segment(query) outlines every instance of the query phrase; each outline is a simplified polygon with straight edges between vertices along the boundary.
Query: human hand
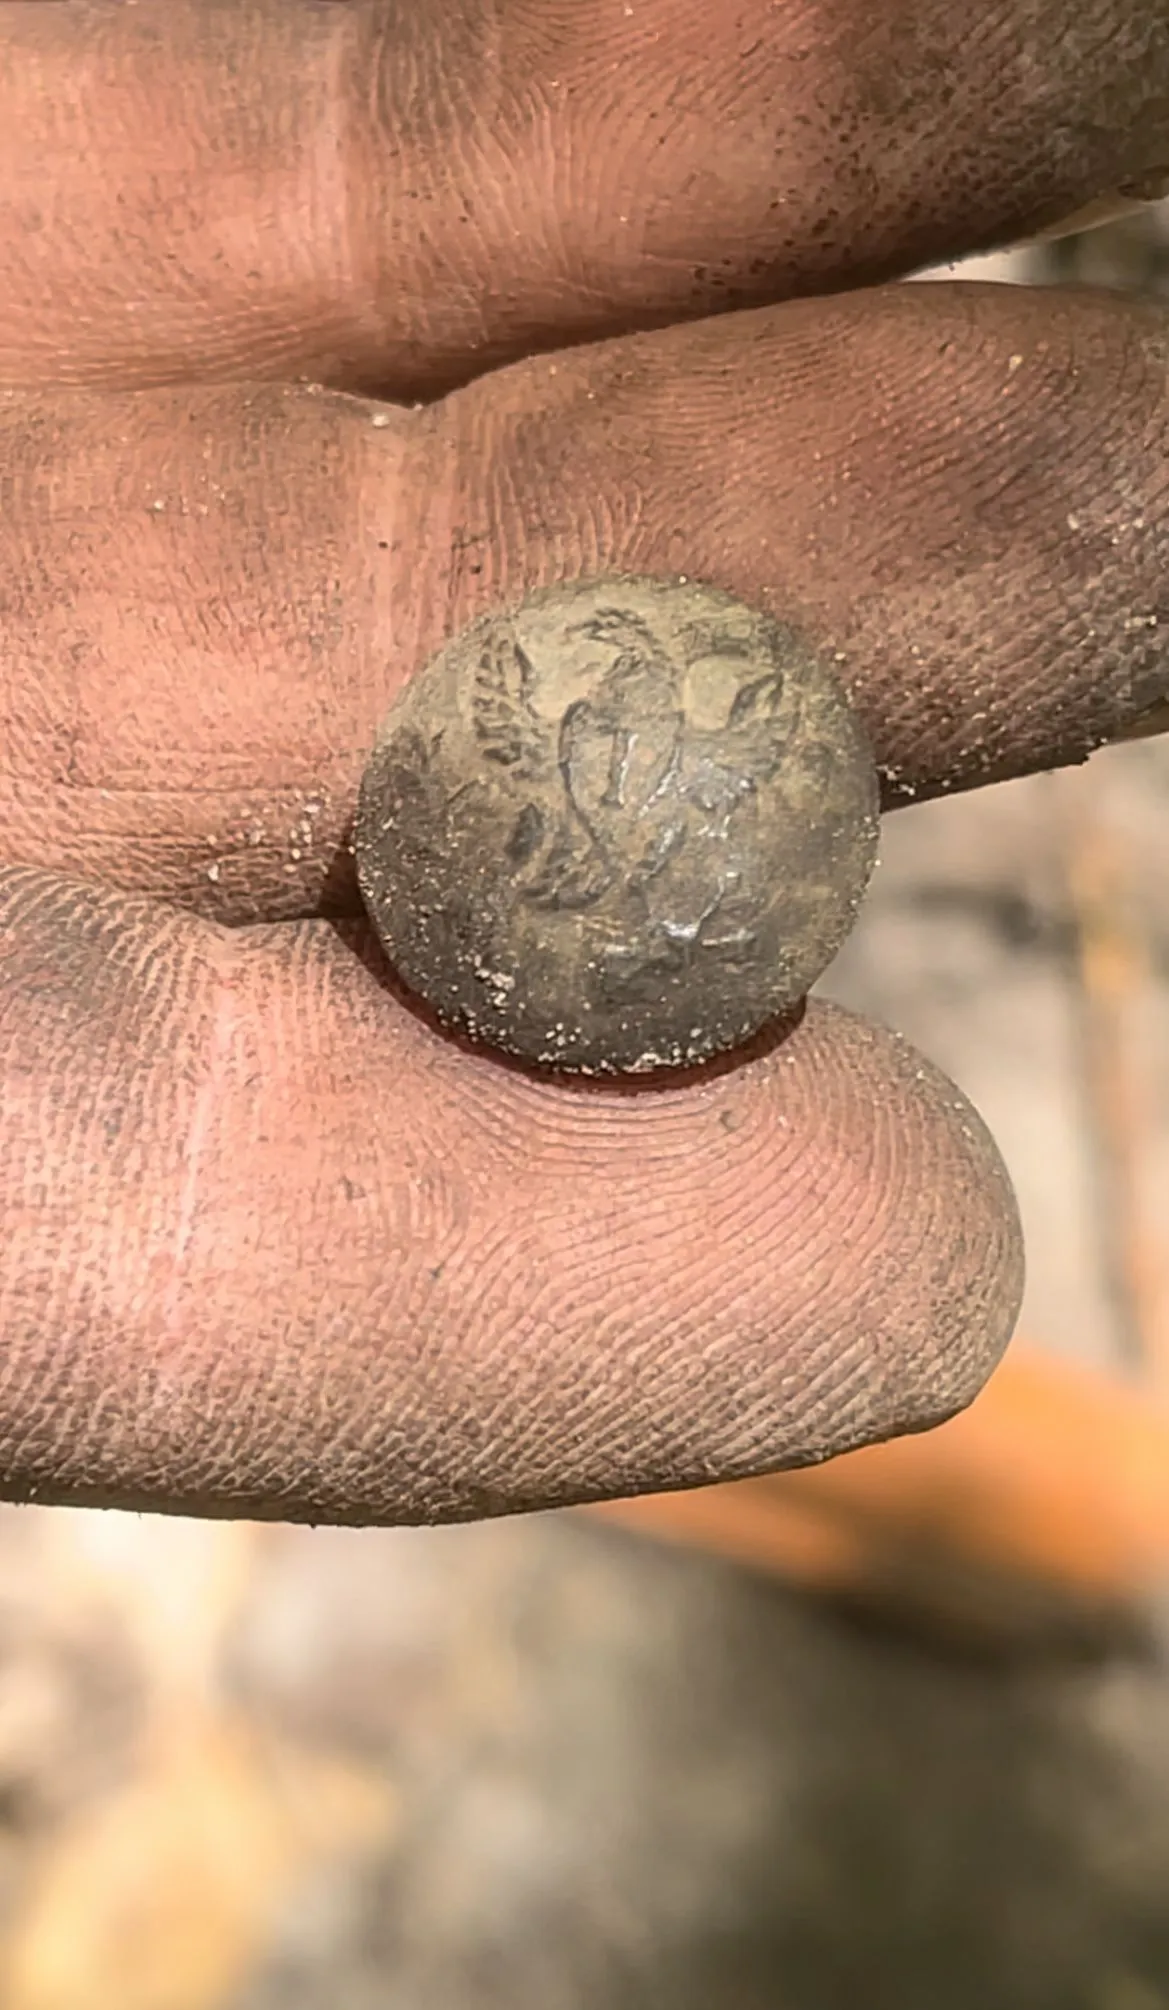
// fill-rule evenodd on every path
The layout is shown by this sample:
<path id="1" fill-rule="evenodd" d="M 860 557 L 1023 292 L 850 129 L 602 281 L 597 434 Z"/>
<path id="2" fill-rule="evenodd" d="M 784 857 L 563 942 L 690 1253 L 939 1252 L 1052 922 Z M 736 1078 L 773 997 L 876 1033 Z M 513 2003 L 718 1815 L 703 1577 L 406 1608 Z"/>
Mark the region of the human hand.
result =
<path id="1" fill-rule="evenodd" d="M 816 1002 L 787 1040 L 674 1089 L 574 1091 L 467 1054 L 423 1027 L 381 983 L 345 849 L 361 767 L 390 697 L 446 633 L 540 583 L 607 570 L 694 574 L 802 626 L 838 660 L 875 743 L 891 802 L 1079 759 L 1165 696 L 1169 324 L 1163 311 L 1114 299 L 944 285 L 849 291 L 1043 227 L 1169 163 L 1169 25 L 1152 1 L 754 0 L 37 0 L 0 7 L 0 529 L 4 606 L 0 682 L 0 1488 L 6 1495 L 324 1519 L 444 1518 L 731 1477 L 936 1422 L 974 1394 L 1008 1338 L 1021 1288 L 1018 1225 L 993 1148 L 958 1094 L 891 1035 Z"/>

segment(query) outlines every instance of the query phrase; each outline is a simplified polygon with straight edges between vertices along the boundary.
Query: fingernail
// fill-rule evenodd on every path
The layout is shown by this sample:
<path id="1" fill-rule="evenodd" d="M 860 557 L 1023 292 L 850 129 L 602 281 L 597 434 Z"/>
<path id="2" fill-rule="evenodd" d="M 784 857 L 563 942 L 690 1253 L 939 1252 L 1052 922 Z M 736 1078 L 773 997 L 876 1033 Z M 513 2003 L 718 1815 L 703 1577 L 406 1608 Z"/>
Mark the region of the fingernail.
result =
<path id="1" fill-rule="evenodd" d="M 1160 699 L 1112 737 L 1118 741 L 1130 741 L 1155 737 L 1169 731 L 1169 699 Z"/>
<path id="2" fill-rule="evenodd" d="M 1027 241 L 1038 244 L 1087 231 L 1154 205 L 1169 197 L 1169 166 L 1162 166 L 1081 207 L 1068 217 L 1036 233 Z"/>

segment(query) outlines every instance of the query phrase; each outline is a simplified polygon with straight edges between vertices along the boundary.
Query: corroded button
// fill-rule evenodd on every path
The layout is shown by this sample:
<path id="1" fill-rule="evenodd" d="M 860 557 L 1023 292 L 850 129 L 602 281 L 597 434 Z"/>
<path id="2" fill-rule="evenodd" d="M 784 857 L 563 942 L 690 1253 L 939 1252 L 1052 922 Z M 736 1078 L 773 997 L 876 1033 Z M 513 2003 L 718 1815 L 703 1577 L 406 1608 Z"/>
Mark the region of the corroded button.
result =
<path id="1" fill-rule="evenodd" d="M 867 743 L 832 674 L 798 635 L 720 591 L 690 582 L 612 576 L 540 591 L 513 611 L 488 614 L 452 639 L 411 681 L 388 714 L 363 780 L 356 829 L 358 883 L 387 955 L 402 979 L 448 1024 L 513 1055 L 566 1070 L 610 1074 L 694 1063 L 736 1045 L 801 999 L 835 953 L 852 921 L 876 857 L 877 782 Z"/>

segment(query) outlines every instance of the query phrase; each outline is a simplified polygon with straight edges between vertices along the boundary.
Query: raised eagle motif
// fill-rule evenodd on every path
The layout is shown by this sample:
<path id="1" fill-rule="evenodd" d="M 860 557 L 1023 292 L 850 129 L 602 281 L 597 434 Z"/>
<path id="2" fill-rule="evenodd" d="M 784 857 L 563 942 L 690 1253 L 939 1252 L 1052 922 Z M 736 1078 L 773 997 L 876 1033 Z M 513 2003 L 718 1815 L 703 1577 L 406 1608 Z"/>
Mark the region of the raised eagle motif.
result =
<path id="1" fill-rule="evenodd" d="M 619 882 L 665 936 L 695 935 L 733 890 L 744 891 L 732 860 L 724 877 L 719 861 L 736 815 L 747 809 L 758 784 L 776 771 L 784 749 L 777 718 L 783 678 L 770 672 L 738 690 L 723 725 L 700 729 L 685 718 L 678 669 L 644 620 L 619 608 L 603 608 L 571 632 L 602 645 L 609 657 L 589 691 L 569 706 L 555 728 L 541 720 L 533 697 L 538 672 L 513 632 L 492 639 L 480 659 L 474 690 L 474 725 L 485 756 L 532 785 L 507 845 L 518 893 L 534 905 L 572 909 L 591 905 Z M 716 844 L 700 890 L 690 869 L 671 871 L 671 865 L 697 836 Z"/>

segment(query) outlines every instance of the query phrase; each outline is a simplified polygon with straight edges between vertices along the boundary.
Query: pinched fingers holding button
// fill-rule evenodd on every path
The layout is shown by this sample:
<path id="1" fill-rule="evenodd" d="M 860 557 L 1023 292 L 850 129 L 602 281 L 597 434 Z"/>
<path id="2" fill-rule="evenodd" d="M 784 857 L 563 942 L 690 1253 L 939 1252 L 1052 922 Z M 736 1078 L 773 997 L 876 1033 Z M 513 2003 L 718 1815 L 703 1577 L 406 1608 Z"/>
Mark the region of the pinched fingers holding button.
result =
<path id="1" fill-rule="evenodd" d="M 65 4 L 0 7 L 0 443 L 4 639 L 0 660 L 0 1482 L 7 1494 L 368 1521 L 463 1515 L 739 1475 L 934 1422 L 974 1394 L 1008 1336 L 1021 1287 L 1017 1221 L 994 1149 L 958 1094 L 890 1035 L 817 1004 L 783 1037 L 670 1086 L 573 1088 L 464 1050 L 420 1020 L 388 982 L 362 918 L 349 847 L 359 779 L 387 704 L 449 635 L 540 587 L 618 572 L 699 579 L 798 629 L 847 686 L 892 801 L 1081 757 L 1164 695 L 1169 331 L 1163 313 L 1114 301 L 965 287 L 848 289 L 1042 226 L 1169 160 L 1169 47 L 1146 7 L 996 6 L 973 36 L 943 0 L 905 0 L 877 23 L 861 6 L 564 5 Z"/>

